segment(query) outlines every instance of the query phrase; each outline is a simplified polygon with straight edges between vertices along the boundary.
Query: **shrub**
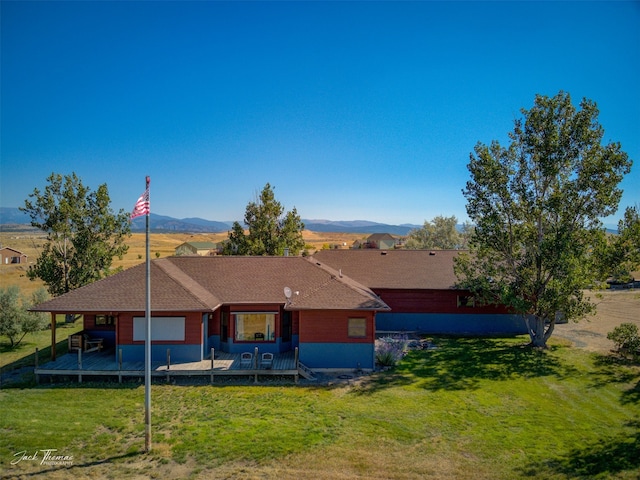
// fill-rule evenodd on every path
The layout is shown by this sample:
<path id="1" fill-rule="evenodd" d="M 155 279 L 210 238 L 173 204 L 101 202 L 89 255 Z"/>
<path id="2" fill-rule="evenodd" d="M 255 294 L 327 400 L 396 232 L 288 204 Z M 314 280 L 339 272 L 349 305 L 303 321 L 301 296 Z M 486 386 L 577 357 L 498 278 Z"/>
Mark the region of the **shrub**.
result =
<path id="1" fill-rule="evenodd" d="M 613 341 L 616 346 L 617 351 L 623 354 L 630 354 L 634 357 L 638 356 L 638 352 L 640 349 L 640 337 L 638 334 L 638 329 L 636 325 L 632 323 L 622 323 L 607 334 L 607 338 Z"/>
<path id="2" fill-rule="evenodd" d="M 376 363 L 381 366 L 386 367 L 395 366 L 398 361 L 404 356 L 407 340 L 406 335 L 399 338 L 384 337 L 376 341 L 375 352 Z"/>

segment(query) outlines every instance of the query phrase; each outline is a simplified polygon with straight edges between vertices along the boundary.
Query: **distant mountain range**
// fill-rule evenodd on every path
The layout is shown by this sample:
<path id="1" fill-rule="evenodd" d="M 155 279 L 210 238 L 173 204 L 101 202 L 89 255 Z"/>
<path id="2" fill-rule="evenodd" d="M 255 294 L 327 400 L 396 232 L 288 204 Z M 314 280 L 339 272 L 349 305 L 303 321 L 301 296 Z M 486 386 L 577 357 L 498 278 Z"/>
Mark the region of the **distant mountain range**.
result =
<path id="1" fill-rule="evenodd" d="M 302 219 L 306 229 L 317 232 L 358 233 L 366 234 L 377 233 L 386 233 L 403 236 L 413 229 L 422 227 L 420 225 L 405 224 L 399 225 L 392 225 L 363 220 L 345 221 L 320 220 L 316 219 Z M 214 221 L 198 218 L 188 218 L 180 219 L 151 213 L 150 218 L 150 225 L 151 231 L 158 232 L 219 233 L 229 231 L 232 227 L 234 221 Z M 17 208 L 5 207 L 0 207 L 0 226 L 10 226 L 30 225 L 30 218 Z M 132 221 L 132 231 L 141 232 L 145 230 L 145 217 L 138 217 Z"/>

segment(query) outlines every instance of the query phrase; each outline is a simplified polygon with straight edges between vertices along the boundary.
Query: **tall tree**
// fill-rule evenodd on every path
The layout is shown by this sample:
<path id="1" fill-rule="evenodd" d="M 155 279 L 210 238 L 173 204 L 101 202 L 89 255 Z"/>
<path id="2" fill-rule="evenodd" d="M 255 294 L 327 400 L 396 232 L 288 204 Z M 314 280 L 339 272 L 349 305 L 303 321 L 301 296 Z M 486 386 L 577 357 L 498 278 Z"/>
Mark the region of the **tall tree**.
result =
<path id="1" fill-rule="evenodd" d="M 36 188 L 25 202 L 25 206 L 20 209 L 30 215 L 32 225 L 47 233 L 47 241 L 35 265 L 30 267 L 27 274 L 30 279 L 40 278 L 47 286 L 49 292 L 55 296 L 65 293 L 99 279 L 109 274 L 114 256 L 122 257 L 129 248 L 123 243 L 130 232 L 129 216 L 122 210 L 116 214 L 110 209 L 110 200 L 106 184 L 101 184 L 95 192 L 84 186 L 75 173 L 63 176 L 53 173 L 47 179 L 48 183 L 43 192 Z"/>
<path id="2" fill-rule="evenodd" d="M 464 244 L 464 240 L 463 236 L 457 229 L 457 218 L 454 216 L 448 217 L 440 216 L 436 216 L 432 221 L 425 221 L 421 228 L 412 230 L 409 234 L 404 248 L 411 249 L 438 249 L 442 250 L 451 249 L 460 249 Z"/>
<path id="3" fill-rule="evenodd" d="M 471 176 L 463 192 L 467 200 L 467 212 L 475 227 L 470 243 L 471 254 L 460 259 L 455 266 L 461 286 L 474 292 L 481 301 L 506 304 L 525 317 L 533 346 L 544 347 L 554 330 L 557 313 L 568 319 L 578 319 L 593 310 L 593 305 L 583 296 L 582 289 L 596 278 L 597 270 L 589 257 L 594 247 L 600 241 L 602 228 L 599 218 L 613 214 L 616 210 L 622 193 L 618 186 L 624 175 L 630 171 L 631 161 L 618 143 L 601 144 L 604 131 L 598 120 L 598 109 L 594 102 L 583 98 L 579 109 L 573 107 L 569 93 L 559 92 L 555 97 L 537 96 L 531 110 L 521 110 L 523 117 L 516 120 L 514 130 L 509 134 L 510 144 L 505 149 L 495 140 L 488 146 L 481 143 L 476 145 L 468 166 Z"/>
<path id="4" fill-rule="evenodd" d="M 284 207 L 276 200 L 272 186 L 268 182 L 254 201 L 249 203 L 246 208 L 244 221 L 248 228 L 248 235 L 239 223 L 235 221 L 229 236 L 229 240 L 224 248 L 224 253 L 234 255 L 283 255 L 287 248 L 291 255 L 297 255 L 305 248 L 302 233 L 304 226 L 295 208 L 291 211 L 284 213 Z"/>

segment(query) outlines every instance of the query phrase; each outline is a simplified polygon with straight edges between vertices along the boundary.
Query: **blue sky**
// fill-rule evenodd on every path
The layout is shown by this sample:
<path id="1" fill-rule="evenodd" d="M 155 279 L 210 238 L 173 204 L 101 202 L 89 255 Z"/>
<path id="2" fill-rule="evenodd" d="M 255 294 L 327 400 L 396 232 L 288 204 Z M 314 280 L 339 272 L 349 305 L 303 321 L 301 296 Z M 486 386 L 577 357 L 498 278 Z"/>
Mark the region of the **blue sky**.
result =
<path id="1" fill-rule="evenodd" d="M 506 141 L 521 108 L 531 108 L 536 93 L 552 96 L 562 90 L 570 93 L 576 105 L 584 96 L 597 102 L 606 141 L 618 141 L 636 164 L 621 185 L 625 190 L 620 211 L 640 201 L 640 2 L 158 2 L 1 2 L 1 132 L 0 205 L 18 208 L 35 187 L 43 188 L 48 174 L 76 172 L 89 188 L 107 183 L 114 209 L 130 210 L 144 188 L 145 175 L 150 175 L 152 213 L 217 220 L 241 220 L 246 206 L 268 181 L 287 210 L 296 207 L 302 218 L 342 220 L 364 219 L 394 224 L 419 223 L 441 214 L 466 219 L 465 200 L 461 192 L 469 176 L 466 165 L 476 142 Z"/>

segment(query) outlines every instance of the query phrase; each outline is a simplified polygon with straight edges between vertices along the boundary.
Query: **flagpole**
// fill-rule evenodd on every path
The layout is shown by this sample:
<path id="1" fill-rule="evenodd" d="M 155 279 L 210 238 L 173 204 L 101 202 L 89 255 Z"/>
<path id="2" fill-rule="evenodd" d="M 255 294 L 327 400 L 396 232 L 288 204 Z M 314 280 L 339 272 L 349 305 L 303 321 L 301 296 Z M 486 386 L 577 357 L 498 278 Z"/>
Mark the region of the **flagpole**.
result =
<path id="1" fill-rule="evenodd" d="M 151 313 L 150 258 L 149 223 L 150 209 L 148 209 L 146 216 L 146 301 L 145 310 L 146 322 L 145 345 L 145 452 L 151 452 L 151 358 Z M 149 192 L 150 181 L 150 177 L 146 176 L 146 192 Z"/>

